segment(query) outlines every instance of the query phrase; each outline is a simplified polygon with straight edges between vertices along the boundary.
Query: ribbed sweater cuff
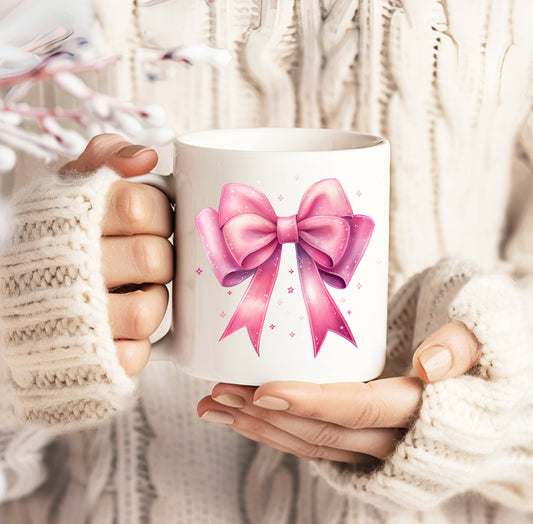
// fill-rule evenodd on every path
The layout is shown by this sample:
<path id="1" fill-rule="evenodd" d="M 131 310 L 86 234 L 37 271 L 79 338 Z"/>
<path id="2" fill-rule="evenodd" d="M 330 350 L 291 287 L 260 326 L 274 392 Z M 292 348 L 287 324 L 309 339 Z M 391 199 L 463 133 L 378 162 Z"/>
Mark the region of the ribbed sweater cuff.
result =
<path id="1" fill-rule="evenodd" d="M 11 245 L 4 249 L 0 258 L 0 324 L 3 341 L 3 357 L 7 364 L 17 412 L 22 421 L 50 426 L 75 427 L 102 419 L 126 404 L 134 388 L 134 381 L 127 376 L 119 364 L 108 319 L 107 291 L 101 272 L 101 222 L 105 211 L 106 197 L 111 184 L 119 178 L 110 168 L 102 168 L 91 177 L 80 179 L 61 179 L 52 175 L 43 175 L 39 181 L 24 188 L 13 196 L 12 204 L 15 214 L 15 233 Z"/>
<path id="2" fill-rule="evenodd" d="M 428 509 L 459 493 L 475 491 L 501 503 L 521 509 L 533 509 L 533 503 L 528 494 L 533 492 L 533 399 L 531 384 L 533 373 L 533 359 L 531 325 L 523 303 L 510 277 L 493 274 L 472 274 L 471 265 L 463 272 L 458 261 L 446 261 L 425 276 L 419 300 L 426 301 L 428 288 L 448 297 L 439 301 L 434 293 L 433 304 L 444 309 L 444 313 L 428 310 L 428 315 L 418 314 L 417 322 L 432 323 L 428 316 L 462 322 L 471 329 L 481 343 L 482 352 L 479 364 L 465 375 L 426 386 L 418 417 L 392 455 L 376 470 L 369 474 L 360 474 L 329 462 L 315 463 L 309 466 L 329 484 L 364 501 L 392 511 L 400 509 L 423 510 Z"/>

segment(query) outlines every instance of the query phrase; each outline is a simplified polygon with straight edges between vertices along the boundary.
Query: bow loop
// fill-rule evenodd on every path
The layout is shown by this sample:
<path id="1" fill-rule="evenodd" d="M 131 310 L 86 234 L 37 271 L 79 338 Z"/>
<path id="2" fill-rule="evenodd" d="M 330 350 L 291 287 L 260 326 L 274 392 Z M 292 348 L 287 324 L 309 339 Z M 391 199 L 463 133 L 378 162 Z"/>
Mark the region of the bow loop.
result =
<path id="1" fill-rule="evenodd" d="M 219 208 L 219 226 L 222 227 L 232 218 L 238 215 L 247 214 L 254 214 L 263 217 L 271 222 L 275 224 L 277 219 L 274 209 L 265 194 L 250 186 L 236 183 L 225 184 L 222 190 Z"/>
<path id="2" fill-rule="evenodd" d="M 372 218 L 366 215 L 355 215 L 350 221 L 350 233 L 345 253 L 333 269 L 319 265 L 318 269 L 324 282 L 338 289 L 343 289 L 347 287 L 366 250 L 371 238 L 374 227 L 374 222 Z"/>
<path id="3" fill-rule="evenodd" d="M 298 229 L 301 247 L 320 265 L 326 268 L 334 268 L 345 253 L 350 235 L 350 227 L 348 221 L 342 218 L 329 216 L 314 216 L 298 221 Z"/>
<path id="4" fill-rule="evenodd" d="M 218 227 L 219 217 L 217 211 L 212 208 L 204 208 L 195 216 L 195 223 L 199 232 L 202 245 L 215 276 L 221 285 L 225 287 L 231 287 L 237 285 L 251 276 L 254 271 L 248 271 L 238 264 L 228 248 L 223 235 Z"/>
<path id="5" fill-rule="evenodd" d="M 236 262 L 245 269 L 249 269 L 256 268 L 267 260 L 273 253 L 277 245 L 276 225 L 267 219 L 256 214 L 247 213 L 234 216 L 227 221 L 222 229 L 222 231 L 226 244 Z"/>
<path id="6" fill-rule="evenodd" d="M 299 220 L 313 216 L 334 216 L 346 218 L 352 218 L 353 212 L 350 203 L 340 183 L 337 179 L 324 179 L 312 185 L 306 192 L 302 198 L 297 216 Z"/>

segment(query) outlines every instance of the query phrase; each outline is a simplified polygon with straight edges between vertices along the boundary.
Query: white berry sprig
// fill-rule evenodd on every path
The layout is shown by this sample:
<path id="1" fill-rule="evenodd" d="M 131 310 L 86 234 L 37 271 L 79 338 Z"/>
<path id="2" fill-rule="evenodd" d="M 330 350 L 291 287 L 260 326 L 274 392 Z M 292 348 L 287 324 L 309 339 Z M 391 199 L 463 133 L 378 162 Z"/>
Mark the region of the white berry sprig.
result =
<path id="1" fill-rule="evenodd" d="M 22 10 L 17 15 L 16 8 L 29 3 L 16 0 L 10 10 L 0 11 L 0 173 L 12 170 L 16 162 L 16 150 L 28 153 L 48 163 L 62 157 L 69 159 L 77 157 L 83 150 L 89 139 L 99 133 L 119 133 L 134 142 L 157 146 L 169 143 L 174 137 L 173 129 L 164 126 L 166 116 L 163 108 L 155 104 L 141 106 L 91 89 L 77 74 L 86 71 L 101 71 L 120 60 L 120 56 L 101 56 L 85 36 L 76 34 L 74 21 L 69 28 L 69 21 L 52 15 L 48 10 L 52 7 L 66 9 L 71 0 L 49 0 L 45 3 L 34 1 L 30 9 Z M 164 80 L 168 79 L 166 64 L 171 62 L 188 65 L 207 64 L 213 67 L 224 67 L 231 57 L 227 51 L 203 45 L 184 45 L 169 49 L 146 49 L 140 68 L 150 81 Z M 33 86 L 45 80 L 50 81 L 76 101 L 76 109 L 32 107 L 23 100 Z M 86 0 L 77 0 L 76 8 L 86 16 L 87 12 L 81 4 L 91 4 Z M 139 4 L 143 8 L 160 3 L 166 0 L 153 0 Z M 41 11 L 45 26 L 34 25 L 40 16 Z M 31 28 L 39 34 L 29 34 Z M 8 31 L 1 31 L 7 23 Z"/>

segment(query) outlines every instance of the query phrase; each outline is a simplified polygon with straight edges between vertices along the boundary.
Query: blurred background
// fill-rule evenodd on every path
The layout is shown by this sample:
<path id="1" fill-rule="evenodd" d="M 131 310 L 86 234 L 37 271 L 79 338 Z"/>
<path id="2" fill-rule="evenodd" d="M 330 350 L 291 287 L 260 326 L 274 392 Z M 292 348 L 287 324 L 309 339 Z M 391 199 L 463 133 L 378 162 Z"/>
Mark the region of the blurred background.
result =
<path id="1" fill-rule="evenodd" d="M 464 3 L 427 0 L 165 0 L 0 0 L 0 192 L 6 196 L 17 186 L 77 156 L 91 136 L 103 132 L 119 132 L 134 142 L 155 146 L 161 158 L 156 171 L 167 174 L 172 168 L 171 141 L 176 134 L 198 129 L 249 126 L 291 126 L 351 129 L 387 137 L 392 145 L 391 204 L 398 216 L 391 223 L 391 273 L 395 274 L 392 291 L 408 276 L 447 255 L 462 255 L 488 264 L 501 249 L 502 227 L 515 228 L 513 216 L 505 217 L 509 209 L 495 204 L 491 187 L 502 187 L 510 207 L 518 206 L 529 190 L 533 161 L 532 68 L 529 64 L 533 43 L 527 2 Z M 431 198 L 412 201 L 408 187 L 414 185 Z M 422 206 L 428 223 L 421 224 L 411 206 Z M 474 235 L 492 239 L 475 248 L 469 239 Z M 464 195 L 476 199 L 476 205 L 465 205 Z M 426 242 L 417 241 L 416 231 Z"/>

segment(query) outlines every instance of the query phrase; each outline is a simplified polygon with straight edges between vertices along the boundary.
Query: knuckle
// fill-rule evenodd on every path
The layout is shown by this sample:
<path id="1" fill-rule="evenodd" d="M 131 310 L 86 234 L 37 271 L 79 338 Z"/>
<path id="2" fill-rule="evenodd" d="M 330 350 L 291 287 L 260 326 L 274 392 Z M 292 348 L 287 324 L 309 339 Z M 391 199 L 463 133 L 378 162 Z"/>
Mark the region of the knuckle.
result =
<path id="1" fill-rule="evenodd" d="M 117 192 L 115 205 L 117 213 L 128 235 L 136 232 L 140 232 L 149 225 L 153 213 L 151 200 L 141 185 L 130 182 L 120 182 L 119 188 Z"/>
<path id="2" fill-rule="evenodd" d="M 156 240 L 150 237 L 135 237 L 133 240 L 133 256 L 136 269 L 141 281 L 140 283 L 147 282 L 156 274 L 161 262 L 160 252 L 156 246 Z"/>
<path id="3" fill-rule="evenodd" d="M 276 414 L 274 411 L 274 414 L 271 410 L 260 408 L 258 409 L 253 409 L 253 413 L 256 418 L 262 421 L 269 423 L 271 423 L 273 418 Z"/>
<path id="4" fill-rule="evenodd" d="M 174 249 L 171 243 L 166 239 L 158 237 L 157 241 L 159 242 L 160 247 L 159 254 L 159 258 L 157 267 L 161 273 L 161 277 L 159 281 L 162 283 L 167 283 L 171 281 L 173 277 L 174 267 Z"/>
<path id="5" fill-rule="evenodd" d="M 260 435 L 264 434 L 266 422 L 261 418 L 250 417 L 252 418 L 246 419 L 245 425 L 246 430 L 254 434 Z"/>
<path id="6" fill-rule="evenodd" d="M 364 401 L 359 405 L 357 410 L 349 414 L 347 426 L 355 429 L 379 426 L 383 416 L 383 406 L 381 402 L 373 392 L 373 387 L 371 383 L 365 384 L 368 393 L 365 397 Z"/>
<path id="7" fill-rule="evenodd" d="M 132 294 L 134 295 L 132 302 L 130 314 L 130 320 L 131 338 L 136 339 L 146 339 L 151 335 L 154 329 L 153 315 L 151 313 L 150 309 L 145 302 L 142 291 L 138 291 Z"/>
<path id="8" fill-rule="evenodd" d="M 372 403 L 370 403 L 363 406 L 357 413 L 353 413 L 349 421 L 349 426 L 353 428 L 362 428 L 373 427 L 380 419 L 380 412 L 379 408 Z"/>
<path id="9" fill-rule="evenodd" d="M 297 415 L 307 418 L 315 420 L 321 420 L 324 416 L 324 414 L 321 406 L 326 405 L 330 402 L 329 401 L 327 385 L 323 384 L 317 384 L 313 385 L 317 388 L 316 402 L 307 402 L 300 406 L 300 411 Z"/>
<path id="10" fill-rule="evenodd" d="M 335 447 L 339 440 L 342 428 L 336 427 L 329 423 L 320 423 L 308 436 L 305 440 L 314 444 L 318 446 L 324 446 Z"/>
<path id="11" fill-rule="evenodd" d="M 106 145 L 110 142 L 121 138 L 119 135 L 110 133 L 102 133 L 91 138 L 86 147 L 86 151 L 99 150 L 102 146 Z"/>
<path id="12" fill-rule="evenodd" d="M 310 445 L 307 449 L 303 450 L 304 452 L 303 454 L 308 457 L 314 459 L 321 459 L 326 457 L 327 453 L 327 448 L 326 448 L 322 446 L 314 445 Z"/>

